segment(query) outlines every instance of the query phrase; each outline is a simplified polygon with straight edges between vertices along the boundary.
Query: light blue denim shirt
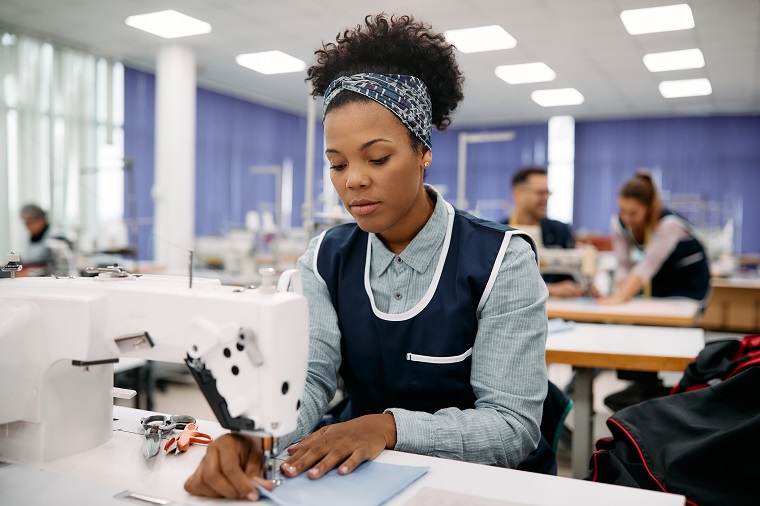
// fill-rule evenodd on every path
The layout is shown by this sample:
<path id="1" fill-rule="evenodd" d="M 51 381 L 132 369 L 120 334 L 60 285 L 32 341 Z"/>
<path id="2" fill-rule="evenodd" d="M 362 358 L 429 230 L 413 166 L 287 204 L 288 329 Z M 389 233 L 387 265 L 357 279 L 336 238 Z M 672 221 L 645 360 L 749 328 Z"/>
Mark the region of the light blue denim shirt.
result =
<path id="1" fill-rule="evenodd" d="M 543 402 L 547 387 L 545 348 L 547 329 L 546 300 L 549 294 L 539 274 L 534 252 L 526 241 L 513 236 L 503 257 L 497 278 L 478 318 L 478 330 L 472 354 L 471 384 L 476 397 L 474 409 L 445 408 L 433 414 L 394 408 L 387 409 L 395 418 L 397 434 L 396 450 L 433 456 L 512 468 L 516 467 L 538 444 Z M 443 244 L 447 223 L 447 212 L 442 198 L 431 188 L 427 190 L 437 202 L 429 221 L 399 256 L 388 250 L 376 235 L 371 235 L 372 247 L 370 283 L 378 310 L 389 313 L 403 313 L 416 305 L 430 286 Z M 309 368 L 297 432 L 282 439 L 285 446 L 308 435 L 321 419 L 336 390 L 336 378 L 341 362 L 340 333 L 336 314 L 326 286 L 314 272 L 315 237 L 298 263 L 309 307 L 310 333 Z"/>

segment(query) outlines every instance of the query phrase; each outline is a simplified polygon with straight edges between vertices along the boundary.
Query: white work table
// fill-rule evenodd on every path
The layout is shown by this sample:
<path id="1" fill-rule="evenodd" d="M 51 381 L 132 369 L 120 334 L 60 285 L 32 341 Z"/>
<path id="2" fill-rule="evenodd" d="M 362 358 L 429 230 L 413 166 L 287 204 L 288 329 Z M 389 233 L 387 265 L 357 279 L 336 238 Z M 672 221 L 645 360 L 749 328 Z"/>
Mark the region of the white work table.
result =
<path id="1" fill-rule="evenodd" d="M 684 506 L 683 496 L 653 492 L 485 466 L 385 450 L 376 461 L 384 463 L 431 467 L 428 473 L 387 504 L 394 505 L 422 505 L 433 504 L 417 495 L 422 489 L 443 491 L 443 497 L 435 500 L 435 506 L 451 506 L 465 504 L 469 506 L 541 506 L 582 504 L 586 506 L 637 506 L 643 504 L 650 506 Z M 46 471 L 96 484 L 98 489 L 111 488 L 115 494 L 126 490 L 172 501 L 182 504 L 216 504 L 233 505 L 252 504 L 247 501 L 211 500 L 189 496 L 183 489 L 184 480 L 194 471 L 206 451 L 202 446 L 192 446 L 187 453 L 176 456 L 167 456 L 163 451 L 147 462 L 139 452 L 143 437 L 133 433 L 114 431 L 112 440 L 95 449 L 38 466 Z M 211 434 L 219 434 L 224 430 L 215 422 L 199 421 L 200 429 Z M 148 413 L 115 406 L 114 417 L 134 417 Z M 465 498 L 456 502 L 456 494 L 465 494 Z M 76 504 L 87 504 L 84 498 Z"/>
<path id="2" fill-rule="evenodd" d="M 572 321 L 595 323 L 612 323 L 665 326 L 694 326 L 700 306 L 698 302 L 690 299 L 680 298 L 655 298 L 649 299 L 635 298 L 623 304 L 611 305 L 600 305 L 594 299 L 582 298 L 549 298 L 546 305 L 549 319 L 559 318 Z"/>
<path id="3" fill-rule="evenodd" d="M 592 389 L 593 369 L 600 368 L 645 371 L 683 371 L 704 347 L 704 330 L 695 328 L 653 327 L 624 325 L 577 323 L 572 329 L 548 334 L 546 349 L 546 362 L 571 364 L 576 371 L 575 405 L 573 409 L 575 422 L 572 443 L 572 464 L 574 477 L 587 476 L 592 447 L 593 393 Z"/>

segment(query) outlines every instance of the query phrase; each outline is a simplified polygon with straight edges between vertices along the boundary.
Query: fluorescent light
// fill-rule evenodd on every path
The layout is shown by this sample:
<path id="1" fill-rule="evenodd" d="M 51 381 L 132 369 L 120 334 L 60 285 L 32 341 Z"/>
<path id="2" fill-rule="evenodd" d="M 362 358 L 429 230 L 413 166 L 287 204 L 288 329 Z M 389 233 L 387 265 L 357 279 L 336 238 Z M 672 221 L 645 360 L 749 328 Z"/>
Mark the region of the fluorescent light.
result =
<path id="1" fill-rule="evenodd" d="M 569 105 L 576 105 L 584 103 L 584 96 L 574 88 L 563 88 L 559 89 L 538 90 L 531 93 L 531 99 L 542 107 L 549 107 Z"/>
<path id="2" fill-rule="evenodd" d="M 297 72 L 304 70 L 307 64 L 304 61 L 277 50 L 264 52 L 243 54 L 236 56 L 236 62 L 240 65 L 260 73 L 269 75 L 274 74 Z"/>
<path id="3" fill-rule="evenodd" d="M 553 81 L 556 77 L 556 73 L 543 62 L 522 64 L 508 65 L 499 66 L 495 68 L 495 75 L 509 84 L 518 84 Z"/>
<path id="4" fill-rule="evenodd" d="M 698 49 L 682 50 L 648 54 L 643 57 L 643 61 L 648 70 L 652 72 L 657 72 L 700 68 L 704 67 L 705 63 L 703 53 Z"/>
<path id="5" fill-rule="evenodd" d="M 668 81 L 661 82 L 658 86 L 660 92 L 664 98 L 674 98 L 711 95 L 712 91 L 711 82 L 706 78 Z"/>
<path id="6" fill-rule="evenodd" d="M 208 33 L 211 31 L 211 25 L 208 23 L 173 10 L 165 10 L 156 12 L 133 16 L 129 16 L 125 21 L 127 25 L 153 34 L 165 38 L 175 38 Z"/>
<path id="7" fill-rule="evenodd" d="M 689 29 L 694 28 L 695 24 L 691 9 L 686 3 L 666 6 L 628 10 L 622 11 L 620 15 L 622 21 L 629 34 L 633 35 Z"/>
<path id="8" fill-rule="evenodd" d="M 450 43 L 456 46 L 459 51 L 463 53 L 472 53 L 514 48 L 517 42 L 505 29 L 497 25 L 486 26 L 463 29 L 449 30 L 444 32 L 445 39 Z"/>

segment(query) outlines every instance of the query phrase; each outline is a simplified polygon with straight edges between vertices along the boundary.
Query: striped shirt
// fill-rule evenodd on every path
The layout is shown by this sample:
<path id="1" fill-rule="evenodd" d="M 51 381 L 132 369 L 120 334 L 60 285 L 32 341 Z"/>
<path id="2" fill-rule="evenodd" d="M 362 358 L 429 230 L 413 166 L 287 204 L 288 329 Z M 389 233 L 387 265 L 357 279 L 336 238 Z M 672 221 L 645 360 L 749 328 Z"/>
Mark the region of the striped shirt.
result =
<path id="1" fill-rule="evenodd" d="M 503 257 L 497 278 L 478 318 L 478 330 L 472 354 L 471 384 L 476 397 L 474 409 L 445 408 L 433 414 L 394 408 L 387 409 L 395 418 L 397 434 L 396 450 L 452 459 L 514 468 L 538 445 L 543 402 L 546 393 L 547 381 L 544 357 L 547 321 L 545 304 L 548 292 L 540 276 L 533 251 L 526 241 L 513 236 Z M 446 233 L 447 213 L 443 200 L 433 189 L 429 193 L 436 202 L 433 214 L 423 228 L 399 255 L 390 252 L 376 235 L 371 234 L 370 284 L 378 310 L 396 315 L 412 309 L 422 298 L 432 281 Z M 298 262 L 309 307 L 310 333 L 309 368 L 297 432 L 283 439 L 284 446 L 308 435 L 321 419 L 336 390 L 336 378 L 341 362 L 340 333 L 336 314 L 326 285 L 320 281 L 314 271 L 315 238 Z"/>

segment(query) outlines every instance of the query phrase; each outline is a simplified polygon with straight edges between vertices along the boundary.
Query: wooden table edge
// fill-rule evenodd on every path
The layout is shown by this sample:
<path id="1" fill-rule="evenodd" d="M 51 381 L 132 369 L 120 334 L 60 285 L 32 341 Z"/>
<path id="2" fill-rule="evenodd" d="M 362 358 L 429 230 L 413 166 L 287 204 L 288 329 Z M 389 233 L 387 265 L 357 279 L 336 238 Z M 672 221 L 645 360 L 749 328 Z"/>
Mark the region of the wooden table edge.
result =
<path id="1" fill-rule="evenodd" d="M 691 327 L 695 325 L 697 318 L 695 314 L 693 317 L 682 317 L 647 315 L 636 315 L 616 313 L 592 313 L 581 311 L 558 310 L 548 309 L 547 314 L 549 319 L 558 318 L 571 321 L 587 323 L 605 323 L 628 324 L 635 324 L 652 326 Z"/>
<path id="2" fill-rule="evenodd" d="M 546 363 L 560 363 L 569 364 L 576 367 L 597 368 L 643 371 L 675 371 L 682 372 L 691 361 L 695 358 L 642 355 L 632 354 L 618 354 L 556 350 L 546 349 Z"/>

